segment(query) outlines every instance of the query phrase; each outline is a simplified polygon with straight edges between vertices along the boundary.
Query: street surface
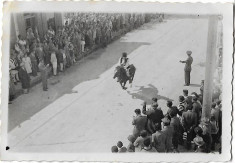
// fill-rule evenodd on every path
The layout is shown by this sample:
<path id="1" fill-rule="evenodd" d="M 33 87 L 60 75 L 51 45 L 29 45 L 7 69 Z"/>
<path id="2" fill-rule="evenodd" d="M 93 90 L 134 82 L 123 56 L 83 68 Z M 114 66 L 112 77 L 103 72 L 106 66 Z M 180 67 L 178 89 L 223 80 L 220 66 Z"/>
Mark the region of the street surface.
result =
<path id="1" fill-rule="evenodd" d="M 9 107 L 9 130 L 8 141 L 11 151 L 24 152 L 111 152 L 111 146 L 115 145 L 119 140 L 123 142 L 125 147 L 128 145 L 127 136 L 132 133 L 133 127 L 131 123 L 135 108 L 142 108 L 141 103 L 146 100 L 149 105 L 153 96 L 159 99 L 159 105 L 165 114 L 167 109 L 166 104 L 166 100 L 173 100 L 173 105 L 178 105 L 178 96 L 182 94 L 183 89 L 189 89 L 189 93 L 194 91 L 199 92 L 200 84 L 201 80 L 204 79 L 208 24 L 207 19 L 169 19 L 161 23 L 152 22 L 143 26 L 137 30 L 128 33 L 118 40 L 107 46 L 107 48 L 99 50 L 58 76 L 54 77 L 49 80 L 49 92 L 43 92 L 41 84 L 34 87 L 29 94 L 18 97 Z M 127 84 L 128 90 L 122 90 L 119 84 L 113 78 L 113 73 L 119 58 L 124 51 L 129 54 L 130 62 L 134 64 L 137 69 L 132 88 Z M 184 65 L 178 61 L 187 59 L 186 51 L 191 49 L 193 60 L 191 78 L 191 85 L 188 87 L 184 87 Z"/>

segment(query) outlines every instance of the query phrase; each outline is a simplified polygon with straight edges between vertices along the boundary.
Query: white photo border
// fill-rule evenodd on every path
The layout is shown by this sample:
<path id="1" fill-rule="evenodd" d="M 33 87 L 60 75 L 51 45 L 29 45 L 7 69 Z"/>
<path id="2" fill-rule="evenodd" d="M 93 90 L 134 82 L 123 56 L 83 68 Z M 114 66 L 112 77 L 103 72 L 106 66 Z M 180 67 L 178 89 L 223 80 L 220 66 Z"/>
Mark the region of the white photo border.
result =
<path id="1" fill-rule="evenodd" d="M 231 83 L 232 79 L 232 66 L 233 60 L 232 56 L 233 52 L 233 3 L 210 3 L 206 4 L 200 3 L 169 3 L 147 2 L 113 2 L 104 1 L 94 2 L 56 1 L 32 1 L 28 2 L 18 1 L 9 2 L 4 3 L 3 14 L 2 53 L 2 58 L 1 103 L 1 160 L 30 161 L 31 160 L 38 161 L 102 161 L 115 162 L 119 161 L 126 162 L 175 162 L 198 162 L 221 161 L 229 161 L 231 158 L 231 127 L 232 115 L 231 117 L 232 109 L 231 103 L 232 97 L 232 87 Z M 223 15 L 223 85 L 223 95 L 222 99 L 223 111 L 222 150 L 222 154 L 203 154 L 183 153 L 175 154 L 171 153 L 165 154 L 154 153 L 156 154 L 143 153 L 133 154 L 129 153 L 123 154 L 103 153 L 78 153 L 74 154 L 62 153 L 11 153 L 5 149 L 7 145 L 8 99 L 8 88 L 9 56 L 10 28 L 10 13 L 13 12 L 77 12 L 75 11 L 85 12 L 89 11 L 96 12 L 161 12 L 174 14 L 210 14 Z"/>

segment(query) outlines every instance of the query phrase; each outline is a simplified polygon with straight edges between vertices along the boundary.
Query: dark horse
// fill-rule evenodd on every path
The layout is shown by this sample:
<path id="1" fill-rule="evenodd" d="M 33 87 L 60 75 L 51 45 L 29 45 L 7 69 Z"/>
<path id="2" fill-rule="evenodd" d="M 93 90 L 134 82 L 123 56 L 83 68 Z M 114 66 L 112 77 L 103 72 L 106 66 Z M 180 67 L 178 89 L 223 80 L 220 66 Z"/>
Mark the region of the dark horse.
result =
<path id="1" fill-rule="evenodd" d="M 130 66 L 129 64 L 129 78 L 127 75 L 125 68 L 122 66 L 117 66 L 115 70 L 114 77 L 113 76 L 114 80 L 117 76 L 118 80 L 118 81 L 123 89 L 127 89 L 126 88 L 125 86 L 127 81 L 129 81 L 129 84 L 133 84 L 132 83 L 135 73 L 136 69 L 132 63 Z"/>

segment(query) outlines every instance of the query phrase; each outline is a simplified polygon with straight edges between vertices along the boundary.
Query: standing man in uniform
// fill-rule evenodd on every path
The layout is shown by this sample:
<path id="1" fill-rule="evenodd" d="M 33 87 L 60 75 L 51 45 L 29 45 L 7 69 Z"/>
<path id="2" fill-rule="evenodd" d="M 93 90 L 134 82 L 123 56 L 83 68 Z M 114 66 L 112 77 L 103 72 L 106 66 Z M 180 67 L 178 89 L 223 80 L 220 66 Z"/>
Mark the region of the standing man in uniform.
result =
<path id="1" fill-rule="evenodd" d="M 192 52 L 190 51 L 188 51 L 186 52 L 188 56 L 187 60 L 183 61 L 180 60 L 181 63 L 185 63 L 185 69 L 184 67 L 185 75 L 185 86 L 189 86 L 190 84 L 190 77 L 191 69 L 191 65 L 193 61 L 193 58 L 191 56 Z"/>

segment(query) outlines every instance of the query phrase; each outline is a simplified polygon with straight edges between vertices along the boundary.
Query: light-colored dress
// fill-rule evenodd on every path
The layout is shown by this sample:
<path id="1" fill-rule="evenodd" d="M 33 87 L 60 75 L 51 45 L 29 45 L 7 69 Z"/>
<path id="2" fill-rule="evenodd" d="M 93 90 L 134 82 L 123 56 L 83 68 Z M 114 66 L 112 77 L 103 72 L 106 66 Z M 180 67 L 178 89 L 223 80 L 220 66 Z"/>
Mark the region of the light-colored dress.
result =
<path id="1" fill-rule="evenodd" d="M 26 70 L 28 74 L 32 73 L 32 68 L 31 59 L 28 57 L 24 57 L 23 56 L 22 61 L 24 64 Z"/>

